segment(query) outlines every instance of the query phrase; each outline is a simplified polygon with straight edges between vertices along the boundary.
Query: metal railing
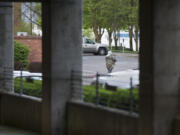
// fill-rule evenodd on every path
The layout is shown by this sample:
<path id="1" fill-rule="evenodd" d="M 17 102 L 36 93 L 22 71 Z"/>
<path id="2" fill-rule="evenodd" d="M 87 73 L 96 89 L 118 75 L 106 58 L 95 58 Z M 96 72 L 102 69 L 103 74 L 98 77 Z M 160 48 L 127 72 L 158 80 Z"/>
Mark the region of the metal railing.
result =
<path id="1" fill-rule="evenodd" d="M 73 71 L 72 74 L 72 84 L 71 82 L 72 88 L 72 92 L 73 92 L 72 96 L 79 95 L 81 95 L 81 100 L 85 102 L 89 102 L 97 105 L 101 105 L 114 108 L 120 109 L 127 110 L 132 113 L 133 112 L 138 112 L 139 101 L 138 92 L 138 88 L 135 88 L 133 85 L 133 78 L 131 77 L 128 82 L 122 82 L 127 84 L 129 84 L 129 88 L 121 88 L 118 86 L 108 84 L 108 81 L 102 79 L 108 78 L 112 78 L 114 77 L 108 74 L 103 74 L 86 72 L 80 73 L 82 72 L 77 72 Z M 117 85 L 119 83 L 123 83 L 115 79 Z M 82 91 L 80 92 L 76 90 L 78 89 L 82 89 Z M 82 79 L 78 79 L 80 78 L 77 76 L 81 76 L 82 73 Z M 78 83 L 82 83 L 82 87 L 78 85 L 80 84 Z"/>
<path id="2" fill-rule="evenodd" d="M 23 75 L 24 70 L 23 72 L 22 70 L 17 73 L 14 73 L 14 89 L 15 93 L 19 93 L 21 95 L 27 95 L 37 97 L 42 97 L 42 75 L 29 75 L 24 73 Z"/>
<path id="3" fill-rule="evenodd" d="M 132 113 L 133 112 L 138 112 L 139 100 L 139 94 L 138 88 L 135 88 L 133 84 L 133 79 L 132 77 L 127 80 L 122 82 L 122 79 L 115 78 L 114 75 L 108 74 L 101 74 L 93 72 L 72 71 L 71 78 L 71 82 L 72 98 L 76 97 L 76 99 L 80 97 L 81 100 L 85 102 L 89 102 L 94 104 L 120 109 L 127 110 Z M 36 79 L 42 80 L 42 75 L 33 75 L 23 74 L 24 71 L 18 71 L 18 73 L 13 73 L 12 69 L 4 68 L 2 74 L 3 80 L 6 79 L 12 79 L 12 75 L 14 75 L 14 84 L 15 92 L 21 94 L 19 95 L 23 95 L 23 94 L 37 97 L 41 97 L 42 95 L 42 81 L 36 81 L 38 80 Z M 127 88 L 121 88 L 119 84 L 123 85 L 129 85 L 129 87 Z M 7 81 L 8 84 L 9 82 L 9 87 L 13 85 L 11 81 Z M 35 80 L 33 79 L 36 78 Z"/>

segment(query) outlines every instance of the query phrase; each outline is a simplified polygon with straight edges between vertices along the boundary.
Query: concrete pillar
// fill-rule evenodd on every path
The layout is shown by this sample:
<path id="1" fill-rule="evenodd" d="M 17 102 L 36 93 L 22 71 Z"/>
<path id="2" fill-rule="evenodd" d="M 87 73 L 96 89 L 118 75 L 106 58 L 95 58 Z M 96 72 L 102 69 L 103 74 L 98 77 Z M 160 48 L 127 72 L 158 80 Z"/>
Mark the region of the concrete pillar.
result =
<path id="1" fill-rule="evenodd" d="M 66 110 L 66 106 L 67 102 L 71 99 L 71 70 L 78 71 L 82 71 L 81 40 L 82 36 L 81 31 L 81 0 L 51 0 L 51 2 L 47 2 L 43 3 L 43 77 L 44 75 L 43 82 L 43 120 L 42 125 L 43 135 L 66 135 L 66 114 L 67 114 Z"/>
<path id="2" fill-rule="evenodd" d="M 12 3 L 8 2 L 0 2 L 0 91 L 12 92 L 13 90 L 13 68 L 14 64 L 13 59 L 14 54 L 13 43 L 13 8 Z"/>
<path id="3" fill-rule="evenodd" d="M 168 1 L 170 0 L 140 0 L 140 24 L 141 34 L 140 65 L 140 118 L 139 135 L 172 135 L 173 121 L 180 110 L 180 101 L 179 103 L 180 95 L 180 28 L 180 21 L 179 17 L 180 11 L 180 1 L 176 0 Z"/>

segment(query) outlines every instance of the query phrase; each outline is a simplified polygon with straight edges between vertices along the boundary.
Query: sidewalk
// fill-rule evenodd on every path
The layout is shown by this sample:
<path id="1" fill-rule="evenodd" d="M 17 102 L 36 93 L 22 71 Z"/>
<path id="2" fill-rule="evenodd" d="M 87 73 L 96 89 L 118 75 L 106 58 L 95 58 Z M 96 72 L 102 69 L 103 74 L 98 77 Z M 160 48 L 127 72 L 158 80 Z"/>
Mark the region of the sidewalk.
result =
<path id="1" fill-rule="evenodd" d="M 109 74 L 111 76 L 107 76 L 101 77 L 99 79 L 100 83 L 106 83 L 110 85 L 119 87 L 120 88 L 127 89 L 125 88 L 130 88 L 130 78 L 132 78 L 132 85 L 135 86 L 139 85 L 139 70 L 132 70 L 131 69 L 127 70 L 118 72 L 113 72 Z"/>
<path id="2" fill-rule="evenodd" d="M 132 57 L 139 57 L 139 54 L 135 54 L 127 53 L 121 53 L 113 52 L 113 54 L 115 54 L 117 56 Z"/>

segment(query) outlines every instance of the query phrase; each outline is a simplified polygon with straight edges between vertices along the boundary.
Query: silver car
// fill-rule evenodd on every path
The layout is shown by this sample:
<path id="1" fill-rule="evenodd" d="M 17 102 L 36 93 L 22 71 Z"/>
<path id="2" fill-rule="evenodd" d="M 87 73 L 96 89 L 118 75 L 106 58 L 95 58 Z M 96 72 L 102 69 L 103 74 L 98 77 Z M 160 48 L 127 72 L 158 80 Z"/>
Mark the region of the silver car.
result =
<path id="1" fill-rule="evenodd" d="M 86 53 L 92 53 L 102 55 L 106 55 L 108 51 L 108 45 L 104 44 L 97 43 L 94 41 L 86 37 L 83 37 L 83 46 L 82 44 L 83 52 Z"/>

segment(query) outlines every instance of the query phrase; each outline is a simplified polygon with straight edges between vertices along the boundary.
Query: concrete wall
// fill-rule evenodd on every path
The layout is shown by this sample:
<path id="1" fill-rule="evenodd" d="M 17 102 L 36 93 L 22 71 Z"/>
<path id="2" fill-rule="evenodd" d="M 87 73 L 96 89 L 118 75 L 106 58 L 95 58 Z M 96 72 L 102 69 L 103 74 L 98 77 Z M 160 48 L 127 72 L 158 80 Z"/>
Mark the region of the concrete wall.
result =
<path id="1" fill-rule="evenodd" d="M 14 87 L 13 84 L 13 75 L 12 77 L 13 71 L 13 65 L 14 60 L 13 58 L 14 54 L 13 47 L 13 10 L 12 3 L 6 2 L 0 2 L 0 81 L 0 91 L 4 91 L 13 92 Z"/>
<path id="2" fill-rule="evenodd" d="M 180 116 L 178 116 L 174 119 L 173 124 L 173 134 L 171 135 L 180 135 Z"/>
<path id="3" fill-rule="evenodd" d="M 21 96 L 14 94 L 10 94 L 0 93 L 0 124 L 11 126 L 19 128 L 37 132 L 41 132 L 41 112 L 42 114 L 41 107 L 41 101 L 40 99 L 26 96 Z"/>
<path id="4" fill-rule="evenodd" d="M 81 49 L 82 45 L 81 20 L 82 16 L 81 11 L 81 0 L 52 0 L 48 3 L 43 3 L 42 7 L 43 15 L 42 13 L 43 23 L 43 57 L 42 67 L 43 69 L 43 120 L 42 124 L 43 130 L 43 135 L 66 135 L 66 124 L 67 112 L 66 108 L 67 103 L 71 98 L 72 87 L 71 86 L 71 75 L 72 71 L 82 71 L 82 62 Z M 81 88 L 76 89 L 77 93 L 80 93 Z M 81 86 L 81 81 L 78 85 Z M 75 98 L 80 98 L 80 95 Z M 81 76 L 78 77 L 81 78 Z"/>
<path id="5" fill-rule="evenodd" d="M 179 17 L 180 11 L 180 0 L 140 0 L 140 28 L 141 34 L 140 41 L 141 45 L 140 52 L 140 114 L 140 118 L 139 135 L 172 135 L 173 121 L 177 115 L 180 111 L 180 104 L 179 100 L 180 94 L 180 28 L 180 21 Z"/>
<path id="6" fill-rule="evenodd" d="M 138 135 L 138 116 L 136 115 L 129 115 L 129 112 L 120 111 L 115 109 L 109 109 L 95 106 L 95 105 L 79 102 L 72 102 L 68 103 L 68 135 Z"/>

